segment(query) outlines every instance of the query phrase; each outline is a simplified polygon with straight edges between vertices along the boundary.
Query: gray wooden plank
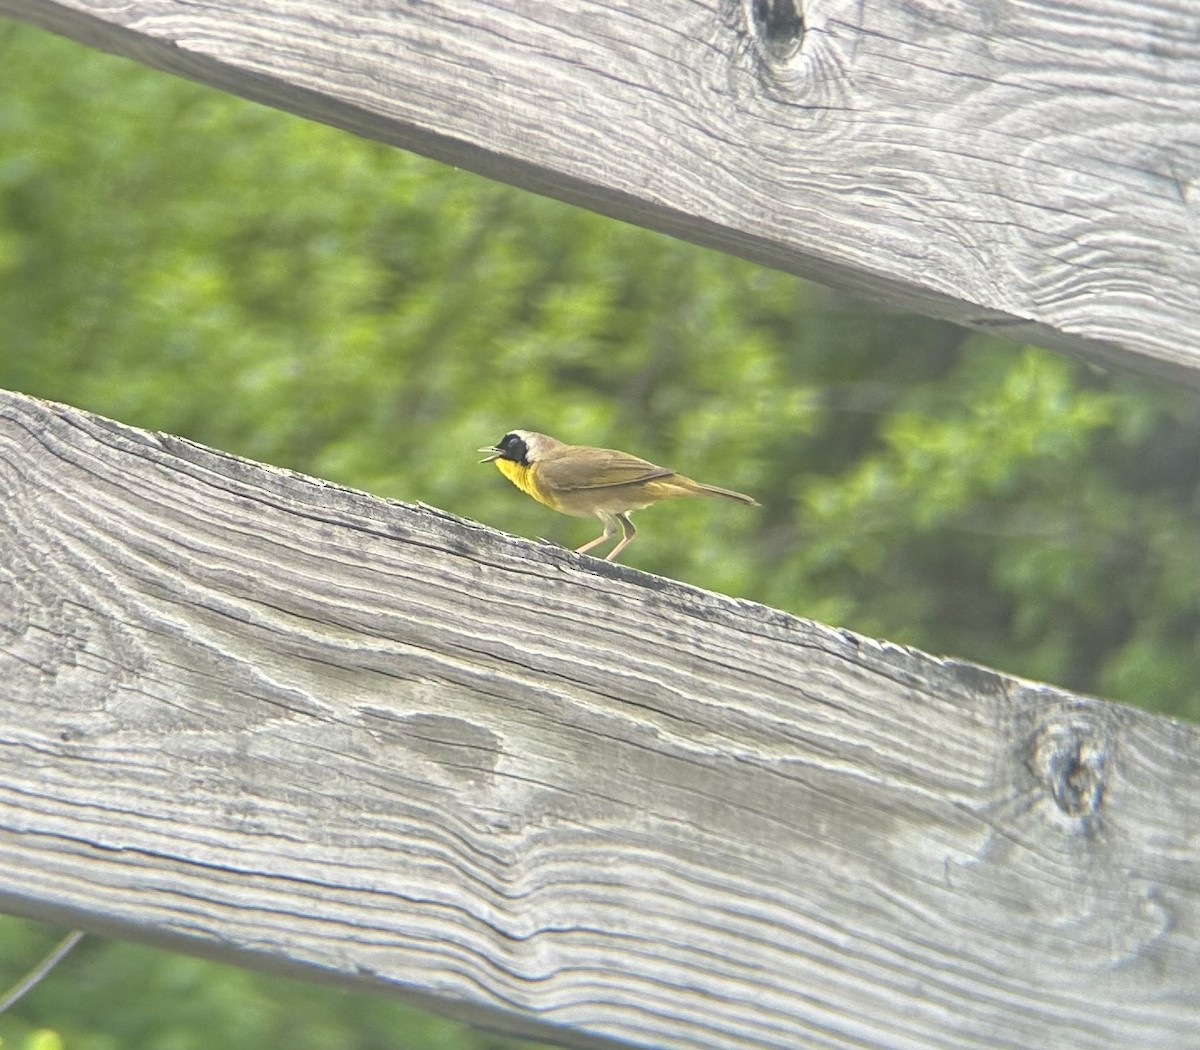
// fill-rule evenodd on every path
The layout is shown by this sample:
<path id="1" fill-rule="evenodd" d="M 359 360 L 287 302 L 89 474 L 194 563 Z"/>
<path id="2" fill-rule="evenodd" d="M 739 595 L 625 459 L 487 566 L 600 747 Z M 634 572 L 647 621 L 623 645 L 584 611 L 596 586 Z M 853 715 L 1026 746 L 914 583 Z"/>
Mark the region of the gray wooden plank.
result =
<path id="1" fill-rule="evenodd" d="M 911 2 L 867 5 L 860 0 L 575 0 L 569 3 L 346 0 L 218 0 L 200 5 L 171 0 L 0 0 L 1 11 L 151 64 L 537 191 L 898 305 L 1126 367 L 1142 367 L 1196 384 L 1200 310 L 1200 8 L 1177 0 L 1054 0 L 1036 4 Z"/>
<path id="2" fill-rule="evenodd" d="M 431 509 L 382 500 L 16 394 L 0 397 L 0 908 L 254 965 L 385 990 L 444 1012 L 574 1046 L 1026 1048 L 1195 1047 L 1200 1029 L 1200 728 L 869 639 L 492 530 Z"/>

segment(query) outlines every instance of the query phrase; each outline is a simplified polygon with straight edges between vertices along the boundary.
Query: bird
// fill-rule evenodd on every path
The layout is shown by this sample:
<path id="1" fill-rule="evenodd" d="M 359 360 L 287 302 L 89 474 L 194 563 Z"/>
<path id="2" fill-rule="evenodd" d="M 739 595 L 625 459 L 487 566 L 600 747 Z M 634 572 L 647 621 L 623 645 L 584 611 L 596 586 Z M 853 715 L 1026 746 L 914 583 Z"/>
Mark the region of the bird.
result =
<path id="1" fill-rule="evenodd" d="M 494 445 L 477 449 L 486 455 L 482 463 L 494 462 L 501 473 L 523 492 L 556 511 L 576 517 L 598 517 L 603 524 L 603 534 L 576 549 L 576 553 L 585 553 L 614 538 L 620 529 L 622 537 L 604 558 L 613 563 L 637 534 L 629 514 L 661 500 L 697 496 L 723 497 L 752 506 L 760 506 L 757 500 L 743 493 L 701 483 L 628 453 L 612 449 L 567 444 L 545 434 L 526 430 L 512 430 Z"/>

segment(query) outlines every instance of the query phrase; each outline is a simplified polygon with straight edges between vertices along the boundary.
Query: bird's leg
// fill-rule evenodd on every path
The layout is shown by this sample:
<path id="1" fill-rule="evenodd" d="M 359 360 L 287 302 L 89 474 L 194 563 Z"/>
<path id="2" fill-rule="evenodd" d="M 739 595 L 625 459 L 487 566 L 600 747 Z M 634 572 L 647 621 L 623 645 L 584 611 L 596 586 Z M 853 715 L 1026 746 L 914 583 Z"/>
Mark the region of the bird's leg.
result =
<path id="1" fill-rule="evenodd" d="M 608 515 L 602 515 L 601 519 L 604 525 L 604 530 L 602 535 L 576 549 L 575 553 L 584 553 L 605 542 L 615 536 L 617 531 L 617 520 L 614 516 Z"/>
<path id="2" fill-rule="evenodd" d="M 636 530 L 627 513 L 617 514 L 615 520 L 621 524 L 623 532 L 623 537 L 609 553 L 605 560 L 612 562 L 616 560 L 619 554 L 632 540 L 636 534 Z"/>

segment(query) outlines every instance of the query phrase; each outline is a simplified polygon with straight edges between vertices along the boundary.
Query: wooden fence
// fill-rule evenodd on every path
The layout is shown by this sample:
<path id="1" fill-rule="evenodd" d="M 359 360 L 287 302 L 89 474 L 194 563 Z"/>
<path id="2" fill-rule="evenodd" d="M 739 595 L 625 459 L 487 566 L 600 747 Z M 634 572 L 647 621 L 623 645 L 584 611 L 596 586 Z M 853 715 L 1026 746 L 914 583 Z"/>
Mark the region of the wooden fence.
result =
<path id="1" fill-rule="evenodd" d="M 1200 729 L 897 647 L 481 528 L 431 509 L 389 502 L 15 394 L 0 400 L 0 908 L 241 962 L 390 991 L 457 1017 L 577 1047 L 1184 1047 L 1200 1045 Z M 64 3 L 0 0 L 0 9 L 220 86 L 674 233 L 970 323 L 1195 381 L 1200 61 L 1197 16 L 1167 2 L 870 5 L 842 0 L 635 4 Z"/>
<path id="2" fill-rule="evenodd" d="M 961 323 L 1197 384 L 1200 332 L 1200 10 L 1177 0 L 1062 0 L 1020 4 L 989 0 L 653 0 L 504 0 L 302 0 L 218 0 L 197 4 L 173 0 L 0 0 L 1 12 L 260 101 L 637 223 Z"/>
<path id="3" fill-rule="evenodd" d="M 302 968 L 313 977 L 384 986 L 455 1016 L 576 1046 L 763 1047 L 1182 1047 L 1195 1044 L 1200 1007 L 1200 728 L 920 654 L 463 522 L 429 508 L 395 504 L 14 394 L 0 400 L 0 907 L 259 966 Z"/>

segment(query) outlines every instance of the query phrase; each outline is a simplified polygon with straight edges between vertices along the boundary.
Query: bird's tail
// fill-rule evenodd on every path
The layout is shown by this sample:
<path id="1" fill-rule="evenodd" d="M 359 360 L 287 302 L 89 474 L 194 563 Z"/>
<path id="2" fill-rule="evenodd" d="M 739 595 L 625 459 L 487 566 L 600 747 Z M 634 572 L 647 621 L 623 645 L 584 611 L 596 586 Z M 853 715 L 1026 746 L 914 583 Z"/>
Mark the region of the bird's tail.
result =
<path id="1" fill-rule="evenodd" d="M 729 498 L 750 506 L 760 506 L 759 502 L 750 496 L 739 492 L 705 484 L 695 483 L 697 492 L 701 494 Z"/>

